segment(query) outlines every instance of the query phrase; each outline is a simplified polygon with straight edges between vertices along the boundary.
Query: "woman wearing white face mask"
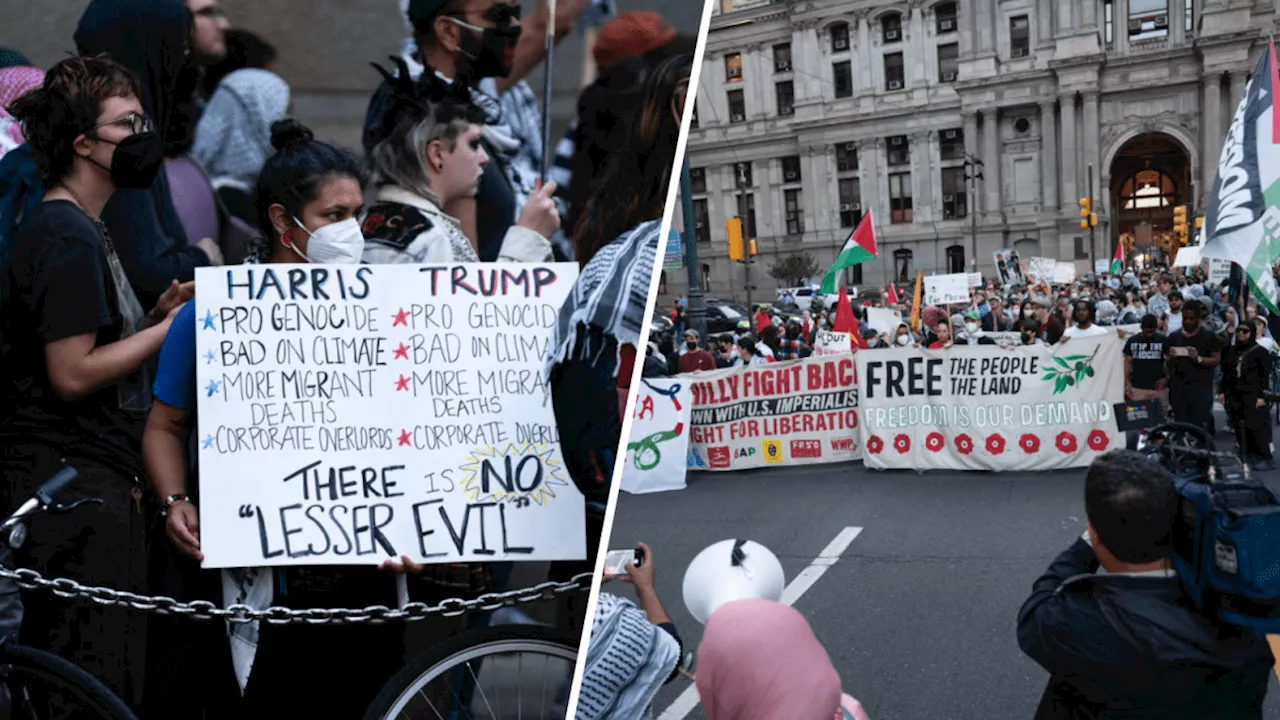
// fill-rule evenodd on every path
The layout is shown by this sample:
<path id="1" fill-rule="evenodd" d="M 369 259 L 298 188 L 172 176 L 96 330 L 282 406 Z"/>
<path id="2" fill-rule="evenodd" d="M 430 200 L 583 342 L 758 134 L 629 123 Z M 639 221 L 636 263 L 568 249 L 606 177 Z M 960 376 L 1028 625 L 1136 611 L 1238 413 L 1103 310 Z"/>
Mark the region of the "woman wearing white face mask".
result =
<path id="1" fill-rule="evenodd" d="M 400 58 L 396 58 L 401 70 L 397 79 L 380 68 L 386 78 L 396 85 L 368 161 L 374 183 L 379 187 L 377 201 L 362 221 L 367 244 L 363 260 L 371 264 L 461 262 L 480 262 L 476 244 L 463 233 L 460 221 L 440 209 L 475 195 L 488 158 L 481 141 L 485 112 L 474 103 L 464 80 L 450 84 L 428 68 L 415 83 Z M 499 253 L 499 262 L 544 262 L 552 260 L 551 238 L 560 227 L 560 219 L 554 200 L 555 182 L 537 187 L 523 209 L 517 224 L 508 230 Z"/>
<path id="2" fill-rule="evenodd" d="M 895 336 L 895 346 L 900 347 L 918 347 L 918 344 L 912 335 L 908 325 L 902 322 L 897 328 Z"/>

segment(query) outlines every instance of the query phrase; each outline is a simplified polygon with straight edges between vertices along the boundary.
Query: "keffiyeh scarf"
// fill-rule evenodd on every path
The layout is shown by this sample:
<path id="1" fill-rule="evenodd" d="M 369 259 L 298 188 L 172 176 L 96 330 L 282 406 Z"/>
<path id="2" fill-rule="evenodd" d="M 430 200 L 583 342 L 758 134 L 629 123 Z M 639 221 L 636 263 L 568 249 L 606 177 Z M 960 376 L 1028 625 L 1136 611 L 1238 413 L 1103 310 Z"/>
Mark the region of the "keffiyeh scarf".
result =
<path id="1" fill-rule="evenodd" d="M 583 269 L 559 314 L 551 343 L 552 350 L 545 369 L 548 378 L 557 363 L 578 359 L 595 363 L 604 349 L 603 343 L 593 339 L 590 329 L 595 328 L 616 341 L 619 351 L 623 345 L 638 346 L 658 249 L 661 220 L 653 220 L 637 226 L 601 249 Z M 616 378 L 619 364 L 615 358 L 613 373 Z"/>
<path id="2" fill-rule="evenodd" d="M 644 612 L 626 599 L 602 592 L 599 597 L 586 659 L 576 716 L 576 720 L 640 720 L 649 716 L 650 704 L 679 662 L 679 645 L 667 632 L 649 622 Z"/>

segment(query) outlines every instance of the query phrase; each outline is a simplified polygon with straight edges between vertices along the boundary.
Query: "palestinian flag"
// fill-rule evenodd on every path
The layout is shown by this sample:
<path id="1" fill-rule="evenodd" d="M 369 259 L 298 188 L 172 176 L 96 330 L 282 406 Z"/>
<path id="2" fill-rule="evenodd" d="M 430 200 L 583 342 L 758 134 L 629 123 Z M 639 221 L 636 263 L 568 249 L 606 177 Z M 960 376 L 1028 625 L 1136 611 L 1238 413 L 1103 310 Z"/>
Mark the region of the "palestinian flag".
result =
<path id="1" fill-rule="evenodd" d="M 888 287 L 887 292 L 887 303 L 894 305 L 900 304 L 900 299 L 897 293 L 895 285 L 891 283 Z"/>
<path id="2" fill-rule="evenodd" d="M 830 294 L 835 292 L 837 277 L 839 272 L 846 268 L 861 264 L 877 257 L 877 249 L 872 222 L 872 214 L 869 210 L 863 217 L 857 227 L 848 239 L 833 265 L 824 278 L 819 292 L 823 294 Z"/>
<path id="3" fill-rule="evenodd" d="M 1117 242 L 1116 252 L 1109 269 L 1111 275 L 1119 275 L 1123 273 L 1124 255 L 1124 248 L 1122 242 Z"/>
<path id="4" fill-rule="evenodd" d="M 1241 266 L 1258 301 L 1272 313 L 1280 313 L 1277 298 L 1277 285 L 1271 269 L 1280 257 L 1280 104 L 1275 93 L 1280 92 L 1280 76 L 1277 72 L 1276 51 L 1273 38 L 1256 68 L 1228 130 L 1218 165 L 1218 174 L 1211 191 L 1203 229 L 1202 257 L 1229 260 Z"/>

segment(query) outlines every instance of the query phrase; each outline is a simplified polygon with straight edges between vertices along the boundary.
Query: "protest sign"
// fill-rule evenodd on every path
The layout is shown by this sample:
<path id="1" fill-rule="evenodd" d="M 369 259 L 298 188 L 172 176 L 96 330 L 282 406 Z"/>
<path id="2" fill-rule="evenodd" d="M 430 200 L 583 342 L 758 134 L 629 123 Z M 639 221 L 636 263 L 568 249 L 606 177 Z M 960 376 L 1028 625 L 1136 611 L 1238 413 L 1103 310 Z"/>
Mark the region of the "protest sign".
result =
<path id="1" fill-rule="evenodd" d="M 577 276 L 577 264 L 464 264 L 363 266 L 253 265 L 197 269 L 197 318 L 201 543 L 206 567 L 373 564 L 402 555 L 426 563 L 514 560 L 570 560 L 584 558 L 584 502 L 566 470 L 543 372 L 557 315 Z"/>
<path id="2" fill-rule="evenodd" d="M 862 457 L 857 431 L 859 421 L 857 380 L 853 353 L 827 356 L 812 356 L 803 360 L 720 370 L 679 378 L 692 384 L 693 402 L 690 436 L 692 451 L 688 467 L 715 471 L 744 469 L 781 464 L 795 465 L 839 462 Z"/>
<path id="3" fill-rule="evenodd" d="M 1009 349 L 996 346 L 958 346 L 948 350 L 890 349 L 855 354 L 860 382 L 859 410 L 862 422 L 859 429 L 866 467 L 880 469 L 1043 470 L 1086 466 L 1097 454 L 1125 445 L 1114 418 L 1112 405 L 1123 400 L 1122 340 L 1110 333 L 1101 337 L 1074 339 L 1053 347 L 1025 346 Z"/>
<path id="4" fill-rule="evenodd" d="M 846 353 L 852 352 L 852 338 L 849 332 L 836 332 L 825 330 L 817 330 L 814 334 L 814 354 L 819 356 Z"/>
<path id="5" fill-rule="evenodd" d="M 993 252 L 993 259 L 999 282 L 1003 285 L 1017 284 L 1023 282 L 1023 274 L 1016 251 L 1012 248 L 1002 248 Z"/>
<path id="6" fill-rule="evenodd" d="M 1209 270 L 1208 277 L 1210 284 L 1220 286 L 1227 282 L 1230 276 L 1232 261 L 1216 258 L 1209 258 Z"/>
<path id="7" fill-rule="evenodd" d="M 1057 259 L 1041 257 L 1032 257 L 1027 260 L 1026 276 L 1030 280 L 1037 282 L 1047 282 L 1051 283 L 1055 281 L 1055 268 L 1057 264 Z"/>
<path id="8" fill-rule="evenodd" d="M 1077 275 L 1074 264 L 1066 262 L 1057 262 L 1054 266 L 1052 278 L 1053 283 L 1061 285 L 1065 285 L 1075 282 Z"/>
<path id="9" fill-rule="evenodd" d="M 1099 275 L 1109 273 L 1111 261 L 1106 259 L 1094 260 L 1094 273 Z"/>
<path id="10" fill-rule="evenodd" d="M 968 273 L 955 273 L 953 274 L 924 276 L 924 305 L 968 304 L 971 300 Z"/>
<path id="11" fill-rule="evenodd" d="M 972 288 L 982 287 L 984 281 L 981 273 L 967 273 L 967 282 L 969 287 Z"/>
<path id="12" fill-rule="evenodd" d="M 883 308 L 867 308 L 866 313 L 868 325 L 876 329 L 878 333 L 884 334 L 894 332 L 903 321 L 901 312 L 894 310 Z"/>
<path id="13" fill-rule="evenodd" d="M 674 272 L 684 268 L 684 252 L 681 233 L 674 229 L 670 229 L 667 243 L 665 247 L 663 269 L 667 272 Z"/>
<path id="14" fill-rule="evenodd" d="M 683 489 L 685 485 L 686 466 L 689 449 L 689 418 L 692 408 L 692 394 L 687 378 L 653 378 L 643 380 L 637 394 L 621 483 L 621 490 L 634 494 L 641 494 Z"/>

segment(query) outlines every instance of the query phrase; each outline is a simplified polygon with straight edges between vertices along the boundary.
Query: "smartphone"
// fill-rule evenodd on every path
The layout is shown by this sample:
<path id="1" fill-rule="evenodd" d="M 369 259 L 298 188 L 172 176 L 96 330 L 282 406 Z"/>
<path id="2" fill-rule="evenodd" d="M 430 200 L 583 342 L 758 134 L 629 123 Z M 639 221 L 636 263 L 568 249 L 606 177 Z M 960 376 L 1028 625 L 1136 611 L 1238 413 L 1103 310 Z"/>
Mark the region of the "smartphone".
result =
<path id="1" fill-rule="evenodd" d="M 622 576 L 627 575 L 626 567 L 633 564 L 638 567 L 643 563 L 644 557 L 643 551 L 638 549 L 630 550 L 612 550 L 607 553 L 605 561 L 605 572 L 612 575 Z"/>
<path id="2" fill-rule="evenodd" d="M 1189 357 L 1189 352 L 1188 347 L 1182 346 L 1177 347 L 1173 347 L 1171 350 L 1173 356 L 1180 357 Z"/>

